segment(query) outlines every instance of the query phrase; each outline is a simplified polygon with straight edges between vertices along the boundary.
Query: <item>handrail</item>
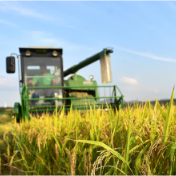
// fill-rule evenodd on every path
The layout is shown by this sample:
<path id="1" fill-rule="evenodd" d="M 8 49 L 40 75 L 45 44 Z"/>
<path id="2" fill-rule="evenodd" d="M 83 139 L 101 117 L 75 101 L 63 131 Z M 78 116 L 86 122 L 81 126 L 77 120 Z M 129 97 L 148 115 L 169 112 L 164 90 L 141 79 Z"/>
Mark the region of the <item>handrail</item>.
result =
<path id="1" fill-rule="evenodd" d="M 107 103 L 103 103 L 91 104 L 85 104 L 83 105 L 82 103 L 80 104 L 72 105 L 74 104 L 70 105 L 56 105 L 58 106 L 54 105 L 46 105 L 48 106 L 44 105 L 36 106 L 31 106 L 31 109 L 40 108 L 50 108 L 63 107 L 63 106 L 65 107 L 69 107 L 73 106 L 71 107 L 84 106 L 95 106 L 93 105 L 97 106 L 102 105 L 103 106 L 107 105 Z"/>
<path id="2" fill-rule="evenodd" d="M 91 86 L 83 86 L 85 87 L 81 86 L 47 86 L 33 87 L 26 87 L 29 89 L 41 89 L 45 88 L 43 89 L 47 88 L 45 89 L 51 88 L 49 89 L 53 88 L 51 89 L 58 88 L 62 88 L 66 89 L 75 88 L 87 88 L 92 87 L 90 88 L 95 87 L 115 87 L 113 86 L 95 86 L 89 85 Z"/>
<path id="3" fill-rule="evenodd" d="M 44 78 L 52 77 L 53 79 L 54 75 L 51 76 L 24 76 L 27 78 L 41 78 L 39 77 Z"/>
<path id="4" fill-rule="evenodd" d="M 66 100 L 69 99 L 67 100 L 72 99 L 94 99 L 109 98 L 119 98 L 123 96 L 111 96 L 109 97 L 75 97 L 61 98 L 25 98 L 24 100 L 30 101 L 31 100 Z"/>
<path id="5" fill-rule="evenodd" d="M 120 93 L 124 98 L 124 96 L 121 92 L 119 88 L 115 85 L 116 88 Z"/>
<path id="6" fill-rule="evenodd" d="M 116 85 L 110 86 L 95 86 L 89 85 L 91 86 L 83 86 L 85 87 L 81 86 L 47 86 L 33 87 L 25 87 L 28 89 L 60 89 L 58 88 L 62 89 L 66 89 L 77 88 L 81 88 L 83 91 L 84 89 L 88 90 L 92 88 L 98 88 L 101 87 L 99 88 L 103 87 L 101 88 L 105 87 L 103 88 L 110 87 L 108 88 L 113 87 L 114 87 L 118 90 L 121 95 L 120 97 L 123 96 L 124 98 L 124 96 L 120 90 Z M 118 96 L 117 98 L 119 98 Z M 30 100 L 32 100 L 31 98 Z"/>

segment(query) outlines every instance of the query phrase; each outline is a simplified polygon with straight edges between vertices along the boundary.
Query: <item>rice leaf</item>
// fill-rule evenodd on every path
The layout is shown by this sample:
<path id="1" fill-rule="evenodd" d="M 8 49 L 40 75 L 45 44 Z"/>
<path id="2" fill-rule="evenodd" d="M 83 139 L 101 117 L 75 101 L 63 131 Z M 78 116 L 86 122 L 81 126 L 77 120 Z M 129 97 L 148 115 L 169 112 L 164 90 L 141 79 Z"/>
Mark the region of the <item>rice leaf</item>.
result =
<path id="1" fill-rule="evenodd" d="M 169 175 L 172 175 L 173 167 L 173 166 L 176 161 L 174 161 L 174 155 L 176 147 L 176 144 L 172 144 L 171 148 L 170 155 L 171 164 L 169 170 Z"/>
<path id="2" fill-rule="evenodd" d="M 169 130 L 171 118 L 172 113 L 171 115 L 173 102 L 174 95 L 174 91 L 175 85 L 174 86 L 171 97 L 169 105 L 169 107 L 166 119 L 164 131 L 164 136 L 162 144 L 163 142 L 163 144 L 167 141 L 169 133 Z"/>
<path id="3" fill-rule="evenodd" d="M 128 164 L 129 161 L 129 157 L 130 143 L 131 129 L 131 118 L 130 109 L 128 105 L 128 111 L 129 121 L 127 133 L 126 143 L 125 154 L 125 159 Z M 124 170 L 126 174 L 128 174 L 127 171 L 128 173 L 128 168 L 126 163 L 125 166 Z"/>
<path id="4" fill-rule="evenodd" d="M 148 148 L 150 144 L 147 144 L 139 153 L 136 159 L 135 166 L 136 170 L 135 168 L 136 172 L 136 174 L 137 176 L 141 165 L 141 162 L 142 158 L 141 160 L 143 153 L 144 155 L 144 153 Z"/>

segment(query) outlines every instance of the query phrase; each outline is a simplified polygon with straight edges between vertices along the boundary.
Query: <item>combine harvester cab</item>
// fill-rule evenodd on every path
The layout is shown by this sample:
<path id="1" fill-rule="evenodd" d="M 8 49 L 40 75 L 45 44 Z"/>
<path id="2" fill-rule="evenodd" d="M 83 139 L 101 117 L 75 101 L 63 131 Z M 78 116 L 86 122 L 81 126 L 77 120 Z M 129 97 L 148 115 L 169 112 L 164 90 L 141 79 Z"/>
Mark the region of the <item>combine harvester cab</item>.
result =
<path id="1" fill-rule="evenodd" d="M 86 59 L 78 64 L 70 68 L 63 72 L 63 67 L 62 48 L 46 47 L 30 47 L 28 48 L 19 48 L 20 52 L 20 61 L 21 68 L 19 68 L 19 82 L 21 99 L 21 103 L 15 103 L 14 108 L 14 114 L 18 122 L 26 118 L 30 121 L 31 114 L 42 113 L 47 111 L 52 113 L 57 107 L 57 111 L 63 108 L 68 112 L 70 108 L 75 109 L 82 111 L 92 108 L 99 108 L 106 109 L 108 104 L 111 108 L 118 109 L 123 106 L 123 96 L 122 94 L 116 85 L 112 86 L 98 86 L 96 81 L 93 80 L 93 76 L 90 76 L 90 80 L 87 80 L 81 76 L 76 74 L 77 71 L 86 66 L 100 59 L 101 67 L 102 83 L 112 82 L 112 78 L 110 62 L 110 54 L 114 51 L 105 49 L 91 57 Z M 15 73 L 15 57 L 12 56 L 6 58 L 6 67 L 7 73 Z M 73 74 L 69 79 L 64 81 L 64 77 L 69 76 L 67 75 Z M 19 55 L 17 55 L 17 59 L 19 63 Z M 119 92 L 119 96 L 117 95 L 117 91 Z"/>

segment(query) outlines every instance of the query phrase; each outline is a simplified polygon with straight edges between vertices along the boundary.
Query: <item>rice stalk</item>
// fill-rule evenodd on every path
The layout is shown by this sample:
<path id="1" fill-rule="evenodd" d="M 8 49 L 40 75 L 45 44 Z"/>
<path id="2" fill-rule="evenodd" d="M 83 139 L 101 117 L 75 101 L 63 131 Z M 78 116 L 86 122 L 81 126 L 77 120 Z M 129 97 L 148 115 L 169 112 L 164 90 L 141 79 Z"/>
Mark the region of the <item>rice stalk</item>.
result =
<path id="1" fill-rule="evenodd" d="M 128 105 L 128 111 L 129 121 L 127 133 L 126 143 L 125 152 L 125 159 L 128 164 L 129 162 L 129 157 L 130 143 L 131 129 L 131 118 L 130 109 Z M 125 164 L 124 171 L 127 175 L 128 173 L 128 166 L 129 165 Z"/>

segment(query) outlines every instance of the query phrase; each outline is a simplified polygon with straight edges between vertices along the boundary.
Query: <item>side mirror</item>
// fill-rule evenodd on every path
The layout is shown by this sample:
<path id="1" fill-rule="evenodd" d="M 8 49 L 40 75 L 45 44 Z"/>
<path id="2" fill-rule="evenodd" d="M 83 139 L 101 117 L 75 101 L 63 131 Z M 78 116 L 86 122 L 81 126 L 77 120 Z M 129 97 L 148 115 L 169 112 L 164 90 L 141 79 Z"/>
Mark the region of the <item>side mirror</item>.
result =
<path id="1" fill-rule="evenodd" d="M 15 73 L 15 57 L 11 56 L 7 57 L 6 58 L 6 72 L 9 73 Z"/>

